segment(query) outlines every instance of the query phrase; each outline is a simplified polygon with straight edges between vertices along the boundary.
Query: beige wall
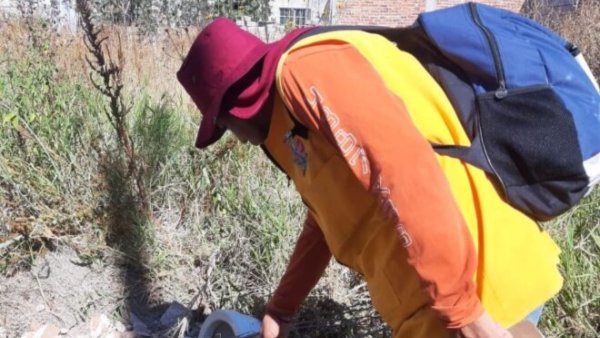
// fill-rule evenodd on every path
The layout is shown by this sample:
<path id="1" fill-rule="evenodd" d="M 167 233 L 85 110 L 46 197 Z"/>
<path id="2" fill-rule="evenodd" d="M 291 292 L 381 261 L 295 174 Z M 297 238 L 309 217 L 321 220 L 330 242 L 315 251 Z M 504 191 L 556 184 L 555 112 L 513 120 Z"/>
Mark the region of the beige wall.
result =
<path id="1" fill-rule="evenodd" d="M 418 14 L 426 10 L 427 3 L 434 4 L 437 9 L 465 2 L 460 0 L 438 0 L 436 1 L 428 0 L 342 0 L 335 1 L 336 7 L 336 13 L 335 24 L 353 24 L 368 25 L 391 26 L 402 26 L 411 24 L 416 18 Z M 475 2 L 484 3 L 507 9 L 512 11 L 519 12 L 523 4 L 524 0 L 484 0 Z"/>

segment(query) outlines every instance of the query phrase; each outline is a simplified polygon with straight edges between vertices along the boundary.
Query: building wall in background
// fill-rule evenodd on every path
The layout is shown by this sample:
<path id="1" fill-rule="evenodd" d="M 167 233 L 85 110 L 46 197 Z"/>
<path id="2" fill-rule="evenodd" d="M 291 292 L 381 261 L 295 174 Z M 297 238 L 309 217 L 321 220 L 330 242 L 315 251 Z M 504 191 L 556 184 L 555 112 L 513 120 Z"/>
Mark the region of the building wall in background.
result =
<path id="1" fill-rule="evenodd" d="M 35 11 L 32 14 L 49 20 L 53 29 L 58 30 L 68 29 L 74 33 L 77 29 L 77 14 L 75 9 L 74 0 L 37 0 L 33 2 Z M 0 18 L 15 15 L 20 15 L 19 3 L 26 8 L 27 8 L 25 0 L 0 0 Z"/>
<path id="2" fill-rule="evenodd" d="M 430 10 L 442 8 L 465 2 L 467 0 L 270 0 L 271 14 L 266 22 L 253 22 L 249 20 L 238 20 L 239 25 L 269 41 L 276 39 L 295 26 L 336 24 L 341 25 L 352 25 L 405 26 L 413 23 L 419 13 Z M 36 6 L 36 15 L 50 19 L 53 28 L 57 30 L 66 29 L 76 32 L 77 26 L 77 15 L 74 9 L 74 0 L 35 0 Z M 475 1 L 492 5 L 518 12 L 531 0 L 475 0 Z M 0 18 L 12 15 L 19 15 L 17 5 L 25 0 L 0 0 Z M 550 8 L 563 8 L 574 9 L 578 0 L 535 0 Z"/>
<path id="3" fill-rule="evenodd" d="M 368 25 L 391 26 L 404 26 L 413 23 L 419 13 L 428 10 L 444 8 L 466 2 L 461 0 L 396 0 L 392 1 L 388 0 L 337 0 L 335 6 L 335 24 L 353 24 Z M 515 12 L 519 12 L 525 0 L 481 0 L 476 2 L 492 5 L 510 10 Z"/>
<path id="4" fill-rule="evenodd" d="M 326 13 L 330 7 L 331 0 L 273 0 L 271 3 L 271 17 L 270 22 L 280 25 L 288 25 L 291 23 L 297 23 L 292 19 L 298 19 L 298 13 L 300 17 L 299 21 L 302 21 L 302 14 L 306 15 L 305 18 L 304 25 L 320 24 L 324 24 L 330 16 Z M 283 23 L 281 19 L 285 19 L 285 15 L 291 11 L 294 12 L 293 17 L 288 23 Z"/>

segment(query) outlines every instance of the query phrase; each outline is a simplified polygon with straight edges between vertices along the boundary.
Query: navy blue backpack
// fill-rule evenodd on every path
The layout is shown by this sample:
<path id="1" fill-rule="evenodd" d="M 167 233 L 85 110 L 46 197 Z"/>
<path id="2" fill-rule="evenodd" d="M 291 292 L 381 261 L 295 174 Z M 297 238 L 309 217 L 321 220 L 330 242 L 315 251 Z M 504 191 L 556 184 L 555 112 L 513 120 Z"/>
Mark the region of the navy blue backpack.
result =
<path id="1" fill-rule="evenodd" d="M 472 143 L 470 147 L 433 144 L 435 152 L 459 158 L 484 170 L 492 177 L 508 202 L 536 220 L 548 220 L 564 212 L 573 206 L 600 181 L 600 95 L 592 79 L 575 59 L 576 48 L 552 31 L 527 18 L 511 12 L 481 4 L 468 3 L 421 14 L 413 26 L 398 28 L 374 27 L 320 27 L 307 34 L 343 29 L 358 29 L 382 35 L 396 43 L 399 48 L 414 55 L 442 87 L 453 105 Z"/>

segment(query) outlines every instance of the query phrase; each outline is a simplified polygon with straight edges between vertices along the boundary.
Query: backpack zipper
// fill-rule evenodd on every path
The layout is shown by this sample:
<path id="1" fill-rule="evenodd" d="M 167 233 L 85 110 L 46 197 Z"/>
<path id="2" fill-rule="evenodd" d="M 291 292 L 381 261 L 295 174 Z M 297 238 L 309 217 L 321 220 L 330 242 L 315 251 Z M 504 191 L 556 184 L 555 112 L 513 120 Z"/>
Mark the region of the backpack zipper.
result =
<path id="1" fill-rule="evenodd" d="M 476 25 L 481 29 L 485 36 L 491 49 L 498 81 L 499 87 L 494 94 L 497 99 L 501 99 L 505 98 L 508 94 L 506 84 L 504 69 L 501 60 L 498 46 L 496 41 L 493 35 L 486 26 L 482 23 L 481 19 L 477 10 L 476 3 L 470 2 L 469 7 L 471 16 Z"/>
<path id="2" fill-rule="evenodd" d="M 496 39 L 486 26 L 482 22 L 475 3 L 471 2 L 469 6 L 471 16 L 476 25 L 479 27 L 484 34 L 487 40 L 491 50 L 499 86 L 494 93 L 494 97 L 500 100 L 505 98 L 508 94 L 503 65 L 501 61 L 499 50 Z M 485 142 L 481 125 L 481 121 L 477 121 L 477 125 L 478 131 L 482 145 L 483 154 L 500 185 L 505 199 L 508 199 L 508 193 L 507 188 L 502 178 L 494 166 L 489 156 Z M 476 118 L 480 120 L 479 113 Z"/>
<path id="3" fill-rule="evenodd" d="M 477 121 L 476 124 L 480 137 L 480 141 L 482 146 L 482 151 L 487 162 L 494 175 L 501 187 L 502 192 L 503 196 L 506 200 L 509 200 L 507 187 L 502 177 L 498 173 L 491 160 L 487 150 L 483 133 L 480 118 L 481 120 L 480 114 L 476 114 Z"/>

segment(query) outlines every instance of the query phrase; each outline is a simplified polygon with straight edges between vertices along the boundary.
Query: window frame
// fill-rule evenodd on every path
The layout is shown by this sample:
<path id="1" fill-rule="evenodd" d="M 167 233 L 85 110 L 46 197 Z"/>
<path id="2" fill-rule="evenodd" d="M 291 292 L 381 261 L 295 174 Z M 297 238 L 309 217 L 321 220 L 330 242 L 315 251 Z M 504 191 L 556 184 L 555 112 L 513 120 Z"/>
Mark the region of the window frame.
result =
<path id="1" fill-rule="evenodd" d="M 310 23 L 311 9 L 306 7 L 279 7 L 279 24 L 283 25 L 287 25 L 291 22 L 294 27 L 300 27 L 305 26 Z"/>

